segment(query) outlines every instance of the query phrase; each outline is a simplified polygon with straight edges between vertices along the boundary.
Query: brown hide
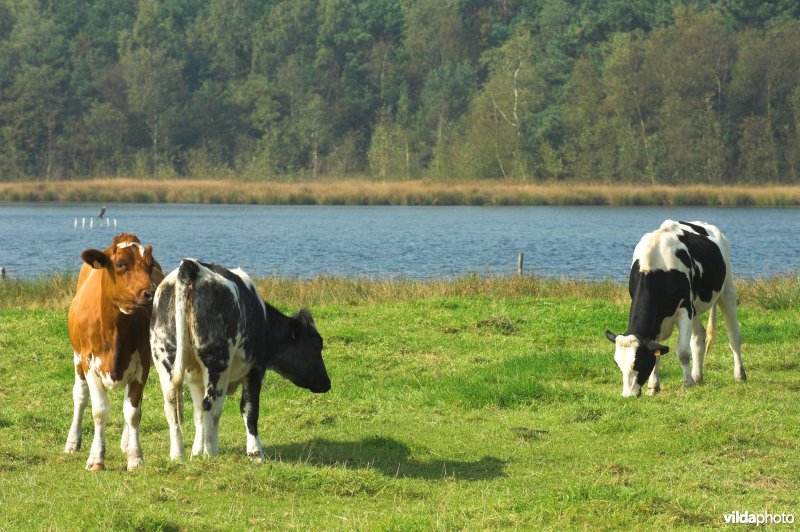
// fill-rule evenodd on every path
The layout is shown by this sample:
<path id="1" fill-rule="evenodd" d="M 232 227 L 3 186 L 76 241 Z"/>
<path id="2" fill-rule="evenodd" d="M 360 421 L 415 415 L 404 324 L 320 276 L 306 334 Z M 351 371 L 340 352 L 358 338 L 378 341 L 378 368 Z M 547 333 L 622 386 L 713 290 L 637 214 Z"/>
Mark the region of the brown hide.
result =
<path id="1" fill-rule="evenodd" d="M 146 381 L 150 363 L 149 322 L 152 307 L 143 300 L 141 294 L 148 290 L 152 293 L 155 289 L 155 284 L 163 279 L 159 264 L 152 258 L 149 245 L 142 257 L 138 246 L 118 247 L 121 243 L 141 244 L 134 234 L 124 233 L 115 237 L 111 246 L 102 253 L 109 260 L 105 261 L 97 250 L 86 250 L 82 256 L 85 260 L 97 257 L 106 264 L 94 259 L 96 268 L 84 263 L 81 269 L 77 284 L 77 291 L 70 307 L 68 322 L 71 343 L 80 360 L 76 366 L 76 371 L 82 379 L 89 369 L 92 358 L 97 359 L 96 364 L 101 375 L 110 377 L 114 382 L 119 382 L 130 364 L 133 353 L 138 350 L 142 367 L 142 386 Z M 138 406 L 138 398 L 131 397 L 134 406 Z"/>

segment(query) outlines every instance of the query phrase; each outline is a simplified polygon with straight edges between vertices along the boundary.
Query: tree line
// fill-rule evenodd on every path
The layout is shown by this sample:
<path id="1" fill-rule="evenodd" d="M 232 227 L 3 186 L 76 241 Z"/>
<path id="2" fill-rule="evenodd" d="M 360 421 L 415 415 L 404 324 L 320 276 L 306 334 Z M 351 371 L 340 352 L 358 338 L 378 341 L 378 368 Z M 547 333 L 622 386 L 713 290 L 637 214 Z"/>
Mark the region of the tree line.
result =
<path id="1" fill-rule="evenodd" d="M 800 3 L 793 0 L 746 1 L 541 0 L 0 0 L 0 180 L 125 176 L 262 178 L 367 175 L 380 179 L 495 179 L 656 183 L 800 182 Z"/>

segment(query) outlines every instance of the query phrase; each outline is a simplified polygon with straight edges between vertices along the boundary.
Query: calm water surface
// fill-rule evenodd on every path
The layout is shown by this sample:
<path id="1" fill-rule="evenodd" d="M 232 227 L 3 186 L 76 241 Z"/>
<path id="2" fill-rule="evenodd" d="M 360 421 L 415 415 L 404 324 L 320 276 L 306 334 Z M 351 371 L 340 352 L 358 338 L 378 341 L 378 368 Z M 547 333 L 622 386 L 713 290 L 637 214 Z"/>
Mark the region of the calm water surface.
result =
<path id="1" fill-rule="evenodd" d="M 89 229 L 89 218 L 97 214 L 99 205 L 0 205 L 0 266 L 6 267 L 9 277 L 28 278 L 60 271 L 78 271 L 81 250 L 91 247 L 106 249 L 116 231 L 134 231 L 144 243 L 154 245 L 154 254 L 166 271 L 175 268 L 181 258 L 189 256 L 231 267 L 239 266 L 256 275 L 276 275 L 307 278 L 317 275 L 426 278 L 459 276 L 471 272 L 507 275 L 516 272 L 517 253 L 524 252 L 526 271 L 546 276 L 626 279 L 632 252 L 641 235 L 656 228 L 666 218 L 707 221 L 718 225 L 731 241 L 734 274 L 749 278 L 797 271 L 800 264 L 800 209 L 760 209 L 561 207 L 422 207 L 139 205 L 108 205 L 106 217 L 118 221 L 116 226 Z M 81 219 L 86 217 L 86 228 L 81 230 Z"/>

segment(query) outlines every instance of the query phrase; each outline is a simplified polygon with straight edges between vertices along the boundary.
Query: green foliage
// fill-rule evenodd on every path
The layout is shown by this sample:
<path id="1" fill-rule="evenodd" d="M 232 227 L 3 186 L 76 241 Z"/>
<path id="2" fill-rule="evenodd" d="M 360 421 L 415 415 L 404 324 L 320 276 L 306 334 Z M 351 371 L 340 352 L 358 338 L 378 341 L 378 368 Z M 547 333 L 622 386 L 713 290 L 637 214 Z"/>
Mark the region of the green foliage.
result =
<path id="1" fill-rule="evenodd" d="M 616 182 L 652 184 L 799 182 L 800 171 L 800 7 L 788 0 L 758 2 L 707 0 L 693 2 L 445 0 L 172 0 L 0 1 L 0 180 L 120 176 L 240 176 L 244 179 L 343 176 L 368 173 L 381 179 L 449 178 Z"/>

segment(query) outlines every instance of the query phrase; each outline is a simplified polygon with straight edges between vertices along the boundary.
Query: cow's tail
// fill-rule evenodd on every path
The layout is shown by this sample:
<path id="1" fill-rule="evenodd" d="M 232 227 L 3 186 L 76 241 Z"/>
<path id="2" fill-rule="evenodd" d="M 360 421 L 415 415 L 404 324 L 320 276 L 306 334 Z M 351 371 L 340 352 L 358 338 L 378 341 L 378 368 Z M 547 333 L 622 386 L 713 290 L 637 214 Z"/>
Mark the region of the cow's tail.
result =
<path id="1" fill-rule="evenodd" d="M 175 331 L 176 355 L 171 377 L 176 396 L 175 406 L 177 418 L 180 422 L 183 418 L 183 398 L 182 387 L 187 357 L 191 355 L 191 328 L 189 323 L 191 310 L 191 301 L 193 286 L 199 271 L 199 264 L 193 259 L 183 259 L 180 265 L 175 286 Z"/>
<path id="2" fill-rule="evenodd" d="M 717 323 L 716 312 L 717 305 L 716 301 L 712 306 L 709 312 L 708 320 L 706 328 L 706 335 L 704 357 L 708 355 L 715 339 L 716 333 L 716 321 Z"/>

